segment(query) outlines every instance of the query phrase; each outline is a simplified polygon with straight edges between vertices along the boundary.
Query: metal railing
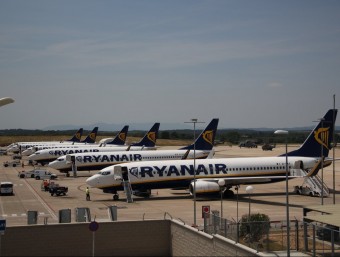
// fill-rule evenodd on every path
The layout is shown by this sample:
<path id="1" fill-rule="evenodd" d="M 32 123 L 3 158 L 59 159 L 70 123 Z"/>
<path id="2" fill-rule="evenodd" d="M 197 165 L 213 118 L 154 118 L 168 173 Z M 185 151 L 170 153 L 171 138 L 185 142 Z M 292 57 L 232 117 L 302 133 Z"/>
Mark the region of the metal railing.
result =
<path id="1" fill-rule="evenodd" d="M 287 226 L 286 221 L 268 221 L 264 222 L 260 221 L 239 222 L 222 218 L 213 213 L 204 213 L 204 232 L 211 234 L 218 234 L 234 241 L 247 246 L 257 251 L 266 252 L 279 251 L 283 251 L 287 249 Z M 293 219 L 290 223 L 290 249 L 299 251 L 303 250 L 303 223 Z"/>

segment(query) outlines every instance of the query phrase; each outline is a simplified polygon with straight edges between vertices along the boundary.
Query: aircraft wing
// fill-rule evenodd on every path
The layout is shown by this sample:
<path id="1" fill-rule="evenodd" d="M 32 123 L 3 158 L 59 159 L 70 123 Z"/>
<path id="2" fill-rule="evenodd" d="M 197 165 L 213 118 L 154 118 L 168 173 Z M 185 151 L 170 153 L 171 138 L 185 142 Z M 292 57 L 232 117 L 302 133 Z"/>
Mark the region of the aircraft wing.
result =
<path id="1" fill-rule="evenodd" d="M 227 186 L 231 186 L 243 184 L 248 184 L 255 183 L 253 184 L 260 183 L 267 183 L 278 179 L 283 180 L 287 177 L 286 176 L 256 176 L 252 177 L 231 177 L 223 178 L 203 179 L 199 179 L 196 181 L 201 181 L 214 182 L 218 183 L 218 181 L 222 179 L 225 181 L 225 185 Z M 288 179 L 295 178 L 300 178 L 305 176 L 299 175 L 290 175 L 289 177 L 288 175 Z"/>

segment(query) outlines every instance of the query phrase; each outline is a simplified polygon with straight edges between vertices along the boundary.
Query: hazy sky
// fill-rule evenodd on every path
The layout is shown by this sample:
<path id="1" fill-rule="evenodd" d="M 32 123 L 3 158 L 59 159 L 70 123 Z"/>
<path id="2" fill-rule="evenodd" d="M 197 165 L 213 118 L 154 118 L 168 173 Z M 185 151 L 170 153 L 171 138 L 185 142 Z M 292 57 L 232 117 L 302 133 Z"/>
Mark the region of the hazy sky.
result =
<path id="1" fill-rule="evenodd" d="M 99 122 L 125 124 L 144 122 L 151 125 L 156 122 L 167 123 L 183 123 L 193 118 L 208 122 L 215 117 L 220 119 L 219 128 L 237 128 L 311 126 L 333 106 L 333 97 L 335 93 L 337 109 L 340 101 L 340 1 L 289 0 L 285 1 L 255 0 L 118 0 L 93 1 L 81 0 L 20 0 L 0 0 L 0 97 L 13 97 L 15 102 L 0 109 L 0 129 L 18 128 L 39 129 L 56 125 L 85 125 Z"/>

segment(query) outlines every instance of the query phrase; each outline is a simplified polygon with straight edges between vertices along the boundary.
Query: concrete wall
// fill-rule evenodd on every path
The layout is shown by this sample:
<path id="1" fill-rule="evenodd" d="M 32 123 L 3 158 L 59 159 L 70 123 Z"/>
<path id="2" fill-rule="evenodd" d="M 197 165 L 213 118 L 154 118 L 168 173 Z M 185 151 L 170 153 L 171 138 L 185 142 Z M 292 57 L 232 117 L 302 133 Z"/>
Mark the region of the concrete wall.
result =
<path id="1" fill-rule="evenodd" d="M 94 233 L 89 230 L 89 223 L 83 223 L 40 225 L 36 225 L 12 227 L 6 228 L 5 234 L 1 236 L 0 256 L 92 256 L 93 246 L 94 241 L 94 255 L 99 256 L 257 256 L 256 251 L 219 236 L 211 236 L 174 220 L 146 220 L 148 221 L 100 222 L 98 230 Z"/>
<path id="2" fill-rule="evenodd" d="M 172 256 L 243 256 L 247 257 L 252 256 L 258 256 L 254 250 L 242 245 L 237 244 L 233 241 L 218 235 L 210 235 L 205 233 L 186 225 L 184 225 L 174 220 L 171 224 L 172 252 Z"/>
<path id="3" fill-rule="evenodd" d="M 1 256 L 92 256 L 92 251 L 93 233 L 89 229 L 89 223 L 74 223 L 70 224 L 37 225 L 14 227 L 7 227 L 4 235 L 1 236 Z M 95 242 L 94 247 L 96 256 L 171 256 L 170 230 L 170 221 L 166 220 L 156 221 L 136 221 L 99 223 L 99 227 L 95 234 Z"/>

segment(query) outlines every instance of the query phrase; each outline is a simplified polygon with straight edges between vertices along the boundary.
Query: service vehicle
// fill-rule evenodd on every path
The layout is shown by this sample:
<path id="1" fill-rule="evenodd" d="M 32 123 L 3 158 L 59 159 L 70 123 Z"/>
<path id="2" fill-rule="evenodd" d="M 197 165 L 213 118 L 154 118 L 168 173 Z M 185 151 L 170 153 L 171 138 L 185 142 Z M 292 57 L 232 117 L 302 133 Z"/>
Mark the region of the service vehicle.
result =
<path id="1" fill-rule="evenodd" d="M 21 172 L 17 175 L 21 178 L 35 178 L 36 180 L 45 179 L 49 179 L 54 180 L 52 179 L 57 179 L 57 175 L 47 170 L 39 169 L 34 169 L 36 170 L 26 171 Z"/>
<path id="2" fill-rule="evenodd" d="M 294 186 L 294 193 L 302 195 L 304 195 L 319 197 L 320 195 L 320 193 L 311 189 L 310 187 L 306 186 Z"/>
<path id="3" fill-rule="evenodd" d="M 269 144 L 267 143 L 263 145 L 262 148 L 263 151 L 272 151 L 273 149 L 274 147 L 275 149 L 275 145 Z"/>
<path id="4" fill-rule="evenodd" d="M 20 161 L 18 160 L 13 160 L 11 161 L 5 161 L 3 164 L 4 167 L 8 167 L 12 166 L 10 167 L 15 167 L 20 165 Z"/>
<path id="5" fill-rule="evenodd" d="M 34 170 L 29 170 L 31 171 L 24 171 L 18 172 L 18 177 L 23 178 L 34 178 Z"/>
<path id="6" fill-rule="evenodd" d="M 242 142 L 239 144 L 240 149 L 241 147 L 252 148 L 256 148 L 258 147 L 256 143 L 256 142 L 249 140 Z"/>
<path id="7" fill-rule="evenodd" d="M 5 182 L 0 182 L 0 194 L 3 195 L 12 195 L 14 194 L 13 187 L 13 183 L 8 181 L 3 181 Z"/>
<path id="8" fill-rule="evenodd" d="M 59 184 L 51 184 L 49 187 L 49 191 L 52 197 L 54 195 L 58 196 L 63 195 L 65 196 L 66 195 L 68 191 L 68 187 L 64 186 L 60 186 Z"/>

